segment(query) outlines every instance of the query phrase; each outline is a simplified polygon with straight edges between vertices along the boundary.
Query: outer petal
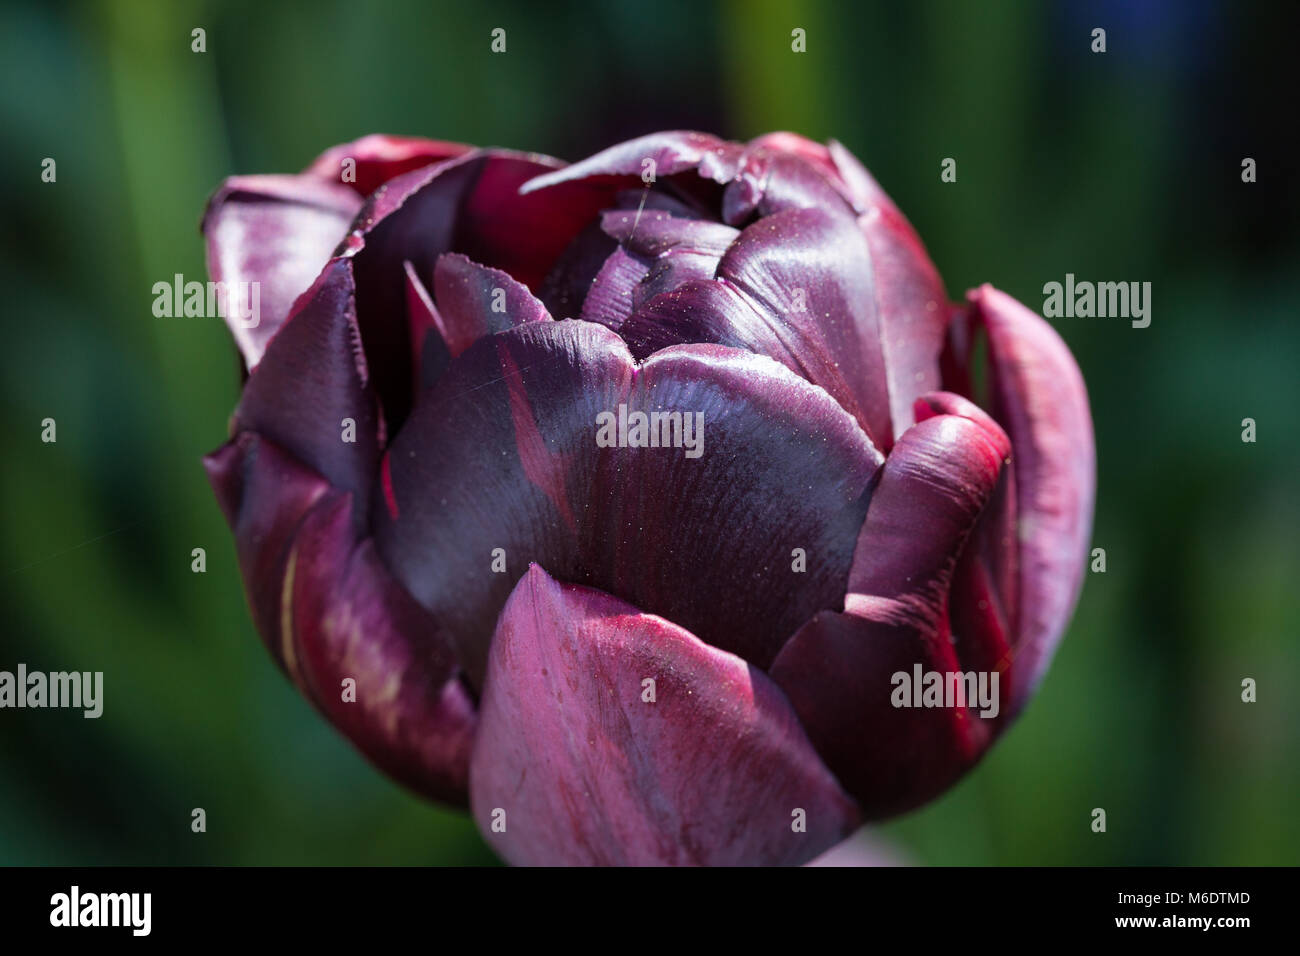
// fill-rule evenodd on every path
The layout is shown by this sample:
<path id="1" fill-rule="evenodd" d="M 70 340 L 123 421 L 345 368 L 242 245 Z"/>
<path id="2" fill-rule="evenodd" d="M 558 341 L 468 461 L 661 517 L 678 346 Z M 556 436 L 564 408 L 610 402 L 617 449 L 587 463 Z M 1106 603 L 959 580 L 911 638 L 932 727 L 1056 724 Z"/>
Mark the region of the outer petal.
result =
<path id="1" fill-rule="evenodd" d="M 454 659 L 427 614 L 400 588 L 378 560 L 369 539 L 356 539 L 349 495 L 335 491 L 328 482 L 261 436 L 246 431 L 204 460 L 212 483 L 232 529 L 254 622 L 273 656 L 302 692 L 375 763 L 403 783 L 434 799 L 463 803 L 474 717 L 473 705 L 458 679 Z M 355 680 L 355 700 L 345 700 L 343 678 Z"/>
<path id="2" fill-rule="evenodd" d="M 311 289 L 296 304 L 294 314 L 267 347 L 265 359 L 248 380 L 234 417 L 235 428 L 263 433 L 340 488 L 358 494 L 361 502 L 368 502 L 369 491 L 384 436 L 358 335 L 350 261 L 343 259 L 331 260 Z"/>
<path id="3" fill-rule="evenodd" d="M 858 222 L 870 246 L 890 377 L 890 389 L 895 431 L 900 434 L 911 422 L 911 404 L 919 395 L 940 388 L 939 360 L 949 316 L 943 284 L 917 233 L 878 183 L 844 146 L 831 140 L 826 156 L 846 185 L 856 207 L 861 211 Z"/>
<path id="4" fill-rule="evenodd" d="M 986 285 L 969 294 L 974 318 L 987 330 L 993 374 L 994 412 L 1011 437 L 1014 450 L 1020 557 L 1020 597 L 1016 668 L 1018 677 L 1013 709 L 1019 711 L 1040 681 L 1075 605 L 1082 582 L 1091 529 L 1095 484 L 1094 436 L 1085 385 L 1072 355 L 1050 325 L 1012 298 Z"/>
<path id="5" fill-rule="evenodd" d="M 857 545 L 844 614 L 820 613 L 791 638 L 770 669 L 771 677 L 784 689 L 820 754 L 871 819 L 904 811 L 940 793 L 980 756 L 993 734 L 993 720 L 975 716 L 971 708 L 912 708 L 895 706 L 893 675 L 964 670 L 949 633 L 946 604 L 953 568 L 972 527 L 995 488 L 1008 447 L 1007 438 L 984 423 L 946 413 L 921 422 L 905 432 L 884 466 Z"/>
<path id="6" fill-rule="evenodd" d="M 220 506 L 235 536 L 237 555 L 254 624 L 276 661 L 297 682 L 298 676 L 290 671 L 281 629 L 280 603 L 286 558 L 303 517 L 322 499 L 332 492 L 329 482 L 267 440 L 252 432 L 242 432 L 203 461 Z"/>
<path id="7" fill-rule="evenodd" d="M 535 564 L 519 583 L 503 611 L 494 640 L 471 771 L 472 810 L 487 840 L 512 863 L 528 865 L 716 865 L 799 864 L 819 854 L 853 829 L 856 809 L 813 751 L 786 700 L 766 676 L 737 657 L 707 645 L 682 628 L 600 592 L 557 583 Z M 653 701 L 648 701 L 646 679 L 653 680 Z M 504 811 L 504 833 L 493 829 Z M 806 833 L 792 824 L 803 819 Z"/>
<path id="8" fill-rule="evenodd" d="M 457 804 L 466 803 L 470 753 L 477 717 L 474 703 L 460 677 L 453 653 L 433 620 L 388 573 L 369 538 L 356 543 L 352 533 L 351 496 L 339 494 L 309 512 L 288 555 L 280 610 L 285 627 L 292 629 L 292 654 L 305 690 L 331 722 L 383 771 L 412 789 L 434 799 Z"/>
<path id="9" fill-rule="evenodd" d="M 266 344 L 284 322 L 296 298 L 312 284 L 362 203 L 351 190 L 307 177 L 276 175 L 229 177 L 209 200 L 201 228 L 207 242 L 207 265 L 210 278 L 238 290 L 238 283 L 257 283 L 257 315 L 239 320 L 233 307 L 236 303 L 247 317 L 253 287 L 245 286 L 243 295 L 226 303 L 226 320 L 249 369 L 259 364 Z"/>
<path id="10" fill-rule="evenodd" d="M 488 644 L 498 613 L 523 567 L 536 560 L 567 580 L 602 588 L 688 627 L 701 638 L 764 666 L 795 627 L 818 609 L 839 605 L 870 482 L 882 458 L 852 420 L 828 395 L 761 356 L 706 345 L 669 349 L 636 369 L 621 339 L 601 325 L 566 321 L 532 322 L 481 341 L 455 361 L 441 381 L 425 395 L 389 453 L 392 499 L 377 507 L 376 542 L 389 565 L 408 588 L 452 632 L 471 680 L 481 682 Z M 631 412 L 673 412 L 704 416 L 703 443 L 697 458 L 682 447 L 598 447 L 600 415 L 617 416 L 621 405 Z M 504 550 L 507 573 L 492 573 L 493 549 Z M 791 571 L 794 548 L 806 551 L 806 572 Z"/>
<path id="11" fill-rule="evenodd" d="M 362 196 L 367 196 L 384 183 L 406 172 L 459 156 L 471 151 L 473 147 L 464 144 L 413 137 L 373 134 L 335 146 L 322 153 L 307 169 L 307 173 L 322 179 L 348 186 Z M 354 181 L 344 181 L 344 160 L 353 160 Z"/>
<path id="12" fill-rule="evenodd" d="M 1013 699 L 1021 673 L 1012 669 L 1012 639 L 1018 628 L 1019 550 L 1016 538 L 1016 501 L 1015 468 L 1004 466 L 997 485 L 974 528 L 955 570 L 949 607 L 954 643 L 966 667 L 978 670 L 997 670 L 1002 674 L 1001 693 L 1005 699 Z M 988 429 L 996 439 L 1005 434 L 992 418 L 972 402 L 952 393 L 936 392 L 916 400 L 917 422 L 942 414 L 953 414 L 970 419 Z"/>
<path id="13" fill-rule="evenodd" d="M 1003 463 L 1008 460 L 1011 446 L 1007 436 L 993 423 L 945 413 L 921 421 L 906 432 L 887 460 L 858 541 L 849 581 L 846 608 L 851 609 L 856 598 L 872 601 L 884 617 L 905 617 L 928 629 L 935 626 L 942 614 L 947 584 L 967 535 L 996 487 Z"/>

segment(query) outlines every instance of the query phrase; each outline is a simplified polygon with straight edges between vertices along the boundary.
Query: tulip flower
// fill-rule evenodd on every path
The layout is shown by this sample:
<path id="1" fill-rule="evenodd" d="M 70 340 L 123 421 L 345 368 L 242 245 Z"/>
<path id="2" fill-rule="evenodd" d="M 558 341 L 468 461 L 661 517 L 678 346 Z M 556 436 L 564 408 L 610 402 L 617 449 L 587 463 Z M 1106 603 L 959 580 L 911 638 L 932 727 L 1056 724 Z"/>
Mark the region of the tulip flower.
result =
<path id="1" fill-rule="evenodd" d="M 779 132 L 742 145 L 699 133 L 666 132 L 619 144 L 571 166 L 540 155 L 378 135 L 330 149 L 300 175 L 232 177 L 212 198 L 203 223 L 213 281 L 260 284 L 260 321 L 230 323 L 248 373 L 226 443 L 204 461 L 234 539 L 253 620 L 273 657 L 306 697 L 379 768 L 430 799 L 469 807 L 490 846 L 513 864 L 804 864 L 870 821 L 901 813 L 940 795 L 979 760 L 1030 699 L 1074 610 L 1090 531 L 1094 475 L 1093 433 L 1082 377 L 1067 348 L 1044 319 L 987 285 L 953 306 L 915 231 L 864 168 L 842 147 Z"/>

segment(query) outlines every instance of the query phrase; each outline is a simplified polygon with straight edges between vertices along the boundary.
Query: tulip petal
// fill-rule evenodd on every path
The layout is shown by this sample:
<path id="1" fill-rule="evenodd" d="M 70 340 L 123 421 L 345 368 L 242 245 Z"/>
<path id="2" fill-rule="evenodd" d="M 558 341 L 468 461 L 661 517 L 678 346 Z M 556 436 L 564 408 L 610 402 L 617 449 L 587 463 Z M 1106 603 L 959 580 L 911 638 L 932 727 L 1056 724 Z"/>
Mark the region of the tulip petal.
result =
<path id="1" fill-rule="evenodd" d="M 562 184 L 585 180 L 626 188 L 649 171 L 657 180 L 691 171 L 718 184 L 724 184 L 734 178 L 742 150 L 740 146 L 703 133 L 686 131 L 668 131 L 654 133 L 618 144 L 571 165 L 536 177 L 523 186 L 523 194 L 546 190 Z"/>
<path id="2" fill-rule="evenodd" d="M 853 804 L 814 753 L 784 697 L 763 673 L 731 654 L 706 645 L 687 630 L 601 592 L 558 583 L 534 564 L 520 581 L 503 610 L 493 643 L 478 735 L 471 764 L 472 809 L 486 840 L 510 862 L 521 865 L 795 865 L 808 861 L 852 831 L 857 819 Z"/>
<path id="3" fill-rule="evenodd" d="M 662 211 L 616 210 L 602 215 L 602 229 L 630 253 L 649 264 L 648 269 L 632 292 L 631 308 L 639 308 L 648 300 L 661 293 L 670 291 L 693 279 L 713 279 L 722 256 L 741 233 L 728 226 L 703 220 L 681 218 Z"/>
<path id="4" fill-rule="evenodd" d="M 203 461 L 233 535 L 255 627 L 279 665 L 291 679 L 371 760 L 399 781 L 432 798 L 463 804 L 474 718 L 473 702 L 459 679 L 453 655 L 428 614 L 401 589 L 380 562 L 369 539 L 357 541 L 350 495 L 334 490 L 327 481 L 261 435 L 245 431 Z M 344 677 L 354 679 L 352 700 L 345 697 Z"/>
<path id="5" fill-rule="evenodd" d="M 371 134 L 350 142 L 337 145 L 325 151 L 305 171 L 312 176 L 348 186 L 364 198 L 386 182 L 404 173 L 462 155 L 473 150 L 470 145 L 412 137 Z M 344 178 L 349 171 L 353 178 Z"/>
<path id="6" fill-rule="evenodd" d="M 643 258 L 631 254 L 621 246 L 616 246 L 602 266 L 584 299 L 580 317 L 586 321 L 597 322 L 617 332 L 634 309 L 634 293 L 649 271 L 649 266 Z"/>
<path id="7" fill-rule="evenodd" d="M 1019 542 L 1019 629 L 1015 644 L 1017 684 L 1012 710 L 1019 711 L 1041 680 L 1072 612 L 1081 587 L 1090 535 L 1095 486 L 1094 436 L 1085 385 L 1073 357 L 1051 325 L 1012 298 L 986 285 L 969 294 L 973 317 L 987 331 L 992 372 L 994 413 L 1010 435 L 1015 453 L 1016 510 Z"/>
<path id="8" fill-rule="evenodd" d="M 601 588 L 688 627 L 703 639 L 764 667 L 794 628 L 818 609 L 839 606 L 871 479 L 882 459 L 861 430 L 828 395 L 763 357 L 710 345 L 667 349 L 637 369 L 619 336 L 593 322 L 529 322 L 481 341 L 464 353 L 421 401 L 389 453 L 392 503 L 375 507 L 377 545 L 390 567 L 418 600 L 448 627 L 471 682 L 479 686 L 495 620 L 522 568 L 535 560 L 563 579 Z M 597 447 L 602 416 L 616 417 L 621 404 L 630 413 L 678 412 L 677 439 L 703 415 L 703 443 L 697 458 L 677 447 Z M 804 549 L 805 573 L 792 572 L 792 550 Z M 493 550 L 500 548 L 507 573 L 492 573 Z"/>
<path id="9" fill-rule="evenodd" d="M 832 139 L 827 144 L 827 159 L 847 188 L 859 212 L 864 212 L 873 206 L 880 205 L 897 208 L 888 195 L 869 172 L 853 154 L 842 143 Z"/>
<path id="10" fill-rule="evenodd" d="M 810 867 L 862 868 L 867 867 L 901 867 L 914 865 L 907 854 L 897 845 L 881 836 L 868 827 L 863 827 L 855 834 L 806 864 Z"/>
<path id="11" fill-rule="evenodd" d="M 440 255 L 459 251 L 484 267 L 500 269 L 531 288 L 538 287 L 565 247 L 611 198 L 609 192 L 580 184 L 529 197 L 517 196 L 519 186 L 529 178 L 561 165 L 548 157 L 497 150 L 477 150 L 433 166 L 407 173 L 387 182 L 370 197 L 354 225 L 354 233 L 339 254 L 353 257 L 362 337 L 390 430 L 395 431 L 409 412 L 413 395 L 409 330 L 406 326 L 404 269 L 408 260 L 426 289 L 435 286 L 434 270 Z"/>
<path id="12" fill-rule="evenodd" d="M 970 706 L 919 708 L 895 706 L 893 675 L 936 671 L 943 674 L 964 670 L 948 627 L 947 600 L 954 567 L 968 535 L 997 485 L 1010 442 L 992 423 L 943 413 L 920 422 L 905 432 L 884 464 L 857 545 L 843 614 L 819 613 L 788 641 L 769 672 L 788 696 L 819 753 L 870 818 L 901 812 L 936 795 L 976 761 L 993 735 L 993 722 L 974 716 Z"/>
<path id="13" fill-rule="evenodd" d="M 616 406 L 630 385 L 632 365 L 617 335 L 598 324 L 570 321 L 531 322 L 481 340 L 453 362 L 435 386 L 423 394 L 386 458 L 392 502 L 374 506 L 376 544 L 388 565 L 418 601 L 446 625 L 472 683 L 481 686 L 489 642 L 496 617 L 527 562 L 538 561 L 571 579 L 579 574 L 577 541 L 580 523 L 597 521 L 601 509 L 588 506 L 597 460 L 594 423 L 599 412 Z"/>
<path id="14" fill-rule="evenodd" d="M 887 449 L 892 443 L 888 370 L 877 309 L 872 263 L 866 244 L 850 215 L 833 213 L 823 209 L 792 209 L 768 216 L 747 228 L 719 263 L 718 276 L 729 281 L 761 307 L 809 380 L 830 390 L 839 379 L 847 383 L 860 422 L 877 446 Z"/>
<path id="15" fill-rule="evenodd" d="M 263 361 L 248 380 L 234 417 L 236 429 L 255 431 L 267 437 L 328 479 L 335 487 L 356 493 L 365 503 L 384 437 L 358 336 L 350 263 L 345 259 L 331 260 L 312 288 L 300 298 L 291 317 L 267 347 Z"/>
<path id="16" fill-rule="evenodd" d="M 803 368 L 780 335 L 780 329 L 773 327 L 766 312 L 762 312 L 729 282 L 697 279 L 687 281 L 675 289 L 657 295 L 634 313 L 618 330 L 636 359 L 641 362 L 654 353 L 673 345 L 706 343 L 744 349 L 772 358 L 797 374 L 803 374 Z M 834 392 L 831 385 L 823 385 L 838 398 L 852 402 L 844 382 Z"/>
<path id="17" fill-rule="evenodd" d="M 477 717 L 474 703 L 460 677 L 455 658 L 433 620 L 392 577 L 379 558 L 370 539 L 354 540 L 350 495 L 336 494 L 313 509 L 305 518 L 287 558 L 281 617 L 292 631 L 293 653 L 304 689 L 329 720 L 375 764 L 399 782 L 432 799 L 460 805 L 466 804 L 469 759 Z"/>
<path id="18" fill-rule="evenodd" d="M 941 414 L 923 420 L 905 432 L 886 462 L 858 541 L 849 580 L 847 606 L 856 595 L 901 602 L 895 610 L 926 627 L 934 627 L 941 616 L 947 584 L 965 539 L 994 490 L 1011 447 L 1008 437 L 990 421 L 978 421 L 952 414 Z"/>
<path id="19" fill-rule="evenodd" d="M 611 190 L 579 181 L 539 193 L 521 188 L 540 173 L 561 165 L 557 160 L 536 154 L 516 154 L 496 150 L 490 151 L 472 191 L 467 194 L 461 216 L 455 250 L 484 265 L 505 271 L 533 290 L 538 289 L 564 249 L 602 210 L 611 206 Z"/>
<path id="20" fill-rule="evenodd" d="M 857 219 L 870 247 L 878 306 L 888 369 L 894 431 L 899 434 L 912 424 L 912 404 L 918 396 L 942 387 L 939 363 L 949 316 L 943 282 L 915 230 L 882 188 L 852 154 L 836 141 L 829 143 L 829 156 L 862 213 Z"/>
<path id="21" fill-rule="evenodd" d="M 938 389 L 941 383 L 939 364 L 948 318 L 944 288 L 937 271 L 910 225 L 891 205 L 877 204 L 859 218 L 859 224 L 867 240 L 873 265 L 878 312 L 889 379 L 890 400 L 895 432 L 900 433 L 912 423 L 912 404 L 921 394 Z"/>
<path id="22" fill-rule="evenodd" d="M 439 257 L 435 270 L 435 298 L 443 320 L 452 359 L 461 354 L 480 338 L 527 322 L 551 319 L 545 308 L 523 285 L 504 272 L 483 266 L 462 255 L 451 253 Z"/>
<path id="23" fill-rule="evenodd" d="M 602 458 L 596 492 L 603 512 L 621 515 L 621 526 L 585 546 L 587 553 L 602 554 L 608 575 L 594 584 L 681 625 L 715 646 L 737 653 L 760 668 L 766 668 L 792 630 L 818 609 L 837 606 L 847 580 L 846 559 L 862 523 L 869 486 L 883 458 L 853 419 L 828 395 L 764 356 L 711 345 L 687 345 L 661 350 L 640 366 L 627 406 L 650 414 L 680 411 L 703 423 L 699 458 L 690 457 L 678 448 L 608 448 Z M 796 551 L 805 554 L 806 569 L 794 569 Z"/>
<path id="24" fill-rule="evenodd" d="M 414 373 L 421 391 L 433 384 L 445 370 L 452 358 L 448 344 L 449 336 L 447 328 L 430 295 L 419 278 L 410 262 L 406 261 L 404 265 L 406 276 L 406 293 L 407 315 L 411 333 L 411 349 L 416 362 Z"/>
<path id="25" fill-rule="evenodd" d="M 279 665 L 298 684 L 299 676 L 293 671 L 281 637 L 280 605 L 286 558 L 304 515 L 333 490 L 324 478 L 263 437 L 248 431 L 238 434 L 219 449 L 204 458 L 203 463 L 223 513 L 234 534 L 238 559 L 250 609 L 257 631 Z"/>
<path id="26" fill-rule="evenodd" d="M 793 154 L 817 168 L 836 188 L 847 199 L 852 203 L 856 202 L 831 154 L 828 145 L 811 140 L 798 134 L 782 131 L 762 135 L 750 141 L 748 145 L 751 150 L 762 148 L 772 152 Z M 860 213 L 863 208 L 856 208 Z"/>
<path id="27" fill-rule="evenodd" d="M 212 281 L 225 283 L 236 293 L 224 304 L 227 323 L 249 369 L 259 364 L 266 344 L 284 322 L 297 296 L 311 285 L 362 204 L 352 191 L 307 177 L 266 175 L 228 178 L 209 201 L 201 227 L 206 240 L 208 273 Z M 257 283 L 257 315 L 250 315 L 251 286 L 240 295 L 237 283 Z"/>
<path id="28" fill-rule="evenodd" d="M 683 218 L 661 210 L 642 210 L 622 209 L 608 211 L 601 216 L 601 227 L 604 232 L 636 254 L 648 259 L 654 259 L 674 253 L 699 255 L 711 258 L 715 265 L 740 234 L 738 230 L 720 223 Z"/>
<path id="29" fill-rule="evenodd" d="M 554 318 L 570 318 L 579 317 L 588 294 L 593 292 L 593 283 L 619 245 L 602 227 L 602 219 L 587 225 L 560 255 L 548 276 L 539 288 L 538 296 Z M 648 213 L 672 216 L 687 222 L 696 222 L 697 211 L 664 192 L 647 187 L 640 190 L 618 190 L 613 195 L 614 211 L 625 211 L 635 223 L 640 216 Z"/>
<path id="30" fill-rule="evenodd" d="M 918 676 L 935 672 L 946 675 L 964 670 L 944 632 L 925 631 L 910 622 L 873 620 L 853 613 L 820 612 L 793 636 L 771 667 L 770 676 L 787 695 L 816 750 L 848 792 L 858 801 L 864 820 L 878 820 L 915 808 L 942 792 L 975 763 L 991 739 L 992 729 L 973 707 L 894 706 L 895 696 L 905 689 L 896 674 L 907 675 L 909 692 Z"/>
<path id="31" fill-rule="evenodd" d="M 602 231 L 598 221 L 587 225 L 561 254 L 536 294 L 554 319 L 579 318 L 586 297 L 596 277 L 609 257 L 618 247 L 617 243 Z"/>
<path id="32" fill-rule="evenodd" d="M 728 185 L 723 195 L 722 218 L 730 225 L 740 225 L 755 215 L 766 217 L 776 213 L 800 209 L 821 209 L 829 211 L 850 213 L 854 211 L 842 185 L 819 164 L 808 161 L 799 154 L 774 150 L 764 145 L 752 145 L 746 150 L 735 180 Z"/>
<path id="33" fill-rule="evenodd" d="M 1019 552 L 1016 536 L 1016 503 L 1015 468 L 1003 467 L 998 484 L 980 516 L 958 562 L 953 583 L 952 622 L 960 657 L 976 668 L 1004 670 L 1002 692 L 1006 695 L 1011 689 L 1011 638 L 1018 628 Z M 936 392 L 920 397 L 915 404 L 917 422 L 942 414 L 953 414 L 970 419 L 990 431 L 996 441 L 1005 433 L 992 417 L 968 399 L 949 392 Z M 1016 455 L 1013 445 L 1012 464 Z"/>

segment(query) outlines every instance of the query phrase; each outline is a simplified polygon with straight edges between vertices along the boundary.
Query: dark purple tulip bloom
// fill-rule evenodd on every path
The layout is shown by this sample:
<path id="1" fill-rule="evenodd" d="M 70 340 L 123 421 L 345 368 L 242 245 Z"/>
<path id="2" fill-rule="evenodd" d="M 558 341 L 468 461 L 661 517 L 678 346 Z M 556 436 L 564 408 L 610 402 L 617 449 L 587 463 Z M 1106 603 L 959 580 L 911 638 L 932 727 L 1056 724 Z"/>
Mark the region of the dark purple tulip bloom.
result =
<path id="1" fill-rule="evenodd" d="M 306 696 L 378 766 L 429 798 L 470 806 L 490 844 L 512 863 L 805 863 L 869 820 L 905 811 L 939 794 L 974 765 L 1030 698 L 1068 621 L 1080 586 L 1093 504 L 1093 437 L 1084 384 L 1069 351 L 1042 318 L 986 285 L 953 308 L 915 232 L 862 166 L 845 149 L 779 133 L 740 145 L 699 133 L 667 132 L 621 144 L 571 166 L 537 155 L 375 135 L 328 151 L 302 175 L 234 177 L 218 190 L 203 221 L 213 279 L 261 282 L 261 322 L 231 324 L 249 372 L 227 442 L 205 464 L 233 531 L 253 618 L 274 657 Z M 930 707 L 900 691 L 900 675 L 987 676 L 996 706 L 964 696 Z"/>

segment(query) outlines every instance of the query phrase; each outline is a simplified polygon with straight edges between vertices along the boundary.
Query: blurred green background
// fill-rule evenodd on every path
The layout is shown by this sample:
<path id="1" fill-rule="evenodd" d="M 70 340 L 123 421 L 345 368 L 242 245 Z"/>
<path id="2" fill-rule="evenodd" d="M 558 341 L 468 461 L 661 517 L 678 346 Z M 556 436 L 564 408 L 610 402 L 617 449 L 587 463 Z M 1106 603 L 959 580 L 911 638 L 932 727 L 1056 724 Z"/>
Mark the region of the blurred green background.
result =
<path id="1" fill-rule="evenodd" d="M 1294 72 L 1297 6 L 1194 2 L 851 4 L 676 0 L 608 4 L 387 2 L 7 4 L 0 14 L 4 318 L 0 565 L 0 669 L 104 670 L 106 710 L 97 722 L 72 711 L 0 711 L 0 863 L 482 863 L 494 860 L 466 815 L 423 804 L 372 770 L 281 677 L 251 628 L 229 536 L 198 461 L 222 441 L 239 386 L 236 353 L 220 320 L 152 316 L 153 282 L 206 277 L 197 223 L 207 196 L 226 174 L 298 170 L 329 145 L 377 130 L 536 150 L 570 159 L 653 128 L 699 127 L 738 139 L 781 128 L 845 142 L 871 169 L 923 235 L 953 297 L 987 280 L 1040 309 L 1043 283 L 1065 278 L 1151 281 L 1153 324 L 1140 331 L 1121 319 L 1056 319 L 1088 380 L 1097 430 L 1099 483 L 1094 545 L 1107 549 L 1107 573 L 1089 574 L 1076 617 L 1037 699 L 987 759 L 943 799 L 881 829 L 900 856 L 924 864 L 1276 864 L 1300 862 L 1300 549 L 1297 279 L 1300 191 Z M 489 53 L 489 31 L 507 28 L 508 53 Z M 207 548 L 208 573 L 190 573 L 190 550 Z M 1258 680 L 1258 704 L 1240 702 L 1242 677 Z M 206 808 L 207 833 L 190 832 L 191 807 Z M 1092 808 L 1107 809 L 1108 833 L 1090 832 Z M 1258 183 L 1241 182 L 1242 158 L 1258 160 Z M 1241 442 L 1242 418 L 1258 420 L 1258 443 Z M 940 182 L 942 158 L 957 159 L 958 182 Z M 57 419 L 58 443 L 40 442 L 43 418 Z M 57 183 L 40 181 L 42 158 L 57 159 Z M 1107 29 L 1107 53 L 1089 51 L 1095 26 Z M 791 53 L 792 28 L 807 30 L 807 53 Z M 193 28 L 207 30 L 207 53 L 190 52 Z"/>

